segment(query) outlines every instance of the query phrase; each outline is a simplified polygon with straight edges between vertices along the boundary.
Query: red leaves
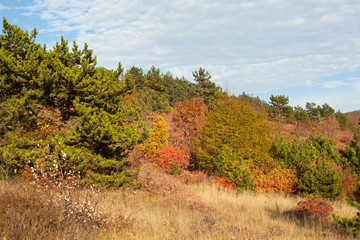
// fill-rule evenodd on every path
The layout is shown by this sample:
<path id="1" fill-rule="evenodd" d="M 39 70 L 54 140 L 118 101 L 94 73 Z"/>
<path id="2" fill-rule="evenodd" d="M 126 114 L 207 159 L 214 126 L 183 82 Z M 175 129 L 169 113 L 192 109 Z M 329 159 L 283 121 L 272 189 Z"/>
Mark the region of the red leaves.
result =
<path id="1" fill-rule="evenodd" d="M 151 159 L 152 161 L 156 163 L 159 168 L 166 171 L 171 169 L 176 166 L 181 168 L 184 169 L 188 167 L 190 158 L 188 154 L 183 150 L 181 148 L 174 146 L 168 145 L 158 149 L 155 157 Z"/>
<path id="2" fill-rule="evenodd" d="M 314 217 L 317 217 L 323 220 L 328 220 L 332 211 L 333 211 L 333 208 L 330 203 L 329 203 L 323 198 L 318 196 L 314 196 L 314 197 L 307 200 L 301 201 L 298 204 L 298 209 L 299 213 Z"/>
<path id="3" fill-rule="evenodd" d="M 219 185 L 223 187 L 227 190 L 231 192 L 237 192 L 234 189 L 234 187 L 237 185 L 228 178 L 224 177 L 216 177 L 216 179 Z"/>

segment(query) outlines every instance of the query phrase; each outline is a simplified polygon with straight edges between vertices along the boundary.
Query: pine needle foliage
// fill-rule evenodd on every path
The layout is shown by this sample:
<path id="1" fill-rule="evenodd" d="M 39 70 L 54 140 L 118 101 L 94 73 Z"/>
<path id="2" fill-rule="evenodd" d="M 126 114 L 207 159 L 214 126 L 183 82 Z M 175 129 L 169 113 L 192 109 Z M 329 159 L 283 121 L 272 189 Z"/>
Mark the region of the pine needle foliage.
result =
<path id="1" fill-rule="evenodd" d="M 34 42 L 37 34 L 36 28 L 30 34 L 11 24 L 4 18 L 2 34 L 0 38 L 0 135 L 3 140 L 0 146 L 0 164 L 6 175 L 11 175 L 37 160 L 47 163 L 57 159 L 65 166 L 82 171 L 83 179 L 91 179 L 101 185 L 120 186 L 132 181 L 129 171 L 131 163 L 127 161 L 127 156 L 134 146 L 146 138 L 146 128 L 140 119 L 139 108 L 128 104 L 122 100 L 122 96 L 126 90 L 122 78 L 123 70 L 120 63 L 116 70 L 110 70 L 96 66 L 96 58 L 86 44 L 81 50 L 75 41 L 70 48 L 68 42 L 63 37 L 51 50 Z M 54 121 L 59 122 L 66 128 L 50 132 L 47 128 L 42 129 L 45 123 L 55 122 L 50 118 L 44 118 L 43 112 L 58 112 L 61 116 Z M 43 136 L 36 137 L 36 133 L 40 131 L 46 132 Z"/>

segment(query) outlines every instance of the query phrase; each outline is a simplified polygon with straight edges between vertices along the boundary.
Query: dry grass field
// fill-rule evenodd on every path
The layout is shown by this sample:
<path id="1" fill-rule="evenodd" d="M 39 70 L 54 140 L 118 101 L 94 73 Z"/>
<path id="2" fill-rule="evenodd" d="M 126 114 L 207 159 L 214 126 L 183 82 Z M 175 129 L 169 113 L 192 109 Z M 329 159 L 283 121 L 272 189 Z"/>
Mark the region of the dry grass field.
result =
<path id="1" fill-rule="evenodd" d="M 195 177 L 188 174 L 175 177 L 159 171 L 148 166 L 144 166 L 140 175 L 144 180 L 142 189 L 132 189 L 110 190 L 98 192 L 85 188 L 71 190 L 70 194 L 56 189 L 40 190 L 23 182 L 0 182 L 0 239 L 145 239 L 286 239 L 353 239 L 351 235 L 343 231 L 331 220 L 327 222 L 298 215 L 296 211 L 297 203 L 303 198 L 296 196 L 289 196 L 273 194 L 257 194 L 250 192 L 236 194 L 226 191 L 199 174 Z M 338 215 L 350 217 L 357 212 L 342 201 L 332 202 L 335 211 Z"/>

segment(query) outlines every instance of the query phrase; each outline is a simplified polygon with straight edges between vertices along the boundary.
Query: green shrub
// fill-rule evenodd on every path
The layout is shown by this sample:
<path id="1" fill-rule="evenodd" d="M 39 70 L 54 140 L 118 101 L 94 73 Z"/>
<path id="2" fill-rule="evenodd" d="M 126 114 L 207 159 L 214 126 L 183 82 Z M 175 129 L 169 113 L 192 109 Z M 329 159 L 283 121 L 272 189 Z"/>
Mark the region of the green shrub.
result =
<path id="1" fill-rule="evenodd" d="M 360 129 L 358 129 L 354 131 L 353 138 L 351 142 L 351 143 L 346 146 L 345 155 L 348 160 L 348 161 L 353 168 L 355 172 L 359 175 L 360 173 Z"/>
<path id="2" fill-rule="evenodd" d="M 228 148 L 218 156 L 214 162 L 216 175 L 230 180 L 234 184 L 233 188 L 237 191 L 240 192 L 244 190 L 255 190 L 255 184 L 253 180 L 250 172 L 247 166 L 244 165 L 242 159 L 236 155 L 232 153 Z"/>
<path id="3" fill-rule="evenodd" d="M 301 177 L 298 182 L 298 188 L 300 192 L 308 194 L 313 194 L 322 196 L 328 198 L 338 198 L 342 195 L 343 191 L 341 183 L 342 177 L 340 173 L 338 173 L 336 169 L 325 159 L 321 159 L 307 166 L 303 166 L 302 172 L 305 172 Z"/>
<path id="4" fill-rule="evenodd" d="M 343 166 L 346 166 L 346 159 L 342 158 L 338 152 L 333 148 L 335 144 L 332 140 L 316 134 L 312 132 L 307 140 L 302 140 L 295 138 L 292 142 L 286 141 L 285 137 L 281 136 L 273 143 L 272 152 L 273 157 L 285 163 L 289 167 L 296 169 L 298 181 L 298 188 L 300 192 L 308 194 L 314 194 L 330 198 L 337 198 L 341 196 L 343 191 L 341 184 L 342 176 L 339 169 Z"/>

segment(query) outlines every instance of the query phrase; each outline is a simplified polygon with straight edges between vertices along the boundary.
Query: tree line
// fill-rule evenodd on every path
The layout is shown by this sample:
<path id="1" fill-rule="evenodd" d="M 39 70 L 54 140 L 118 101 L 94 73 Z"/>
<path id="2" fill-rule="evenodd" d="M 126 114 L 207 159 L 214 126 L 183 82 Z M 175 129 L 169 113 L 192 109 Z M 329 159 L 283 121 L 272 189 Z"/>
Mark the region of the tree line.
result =
<path id="1" fill-rule="evenodd" d="M 338 198 L 345 195 L 355 197 L 358 183 L 360 151 L 358 129 L 354 133 L 353 141 L 341 152 L 334 149 L 334 141 L 314 132 L 305 140 L 289 140 L 281 136 L 274 139 L 268 121 L 293 122 L 319 121 L 334 114 L 340 123 L 346 123 L 346 117 L 326 104 L 307 103 L 305 108 L 289 106 L 289 97 L 271 95 L 269 103 L 245 93 L 238 96 L 232 96 L 211 81 L 211 74 L 202 68 L 193 72 L 194 81 L 174 77 L 169 73 L 163 74 L 154 66 L 147 72 L 134 66 L 125 71 L 120 63 L 115 71 L 97 66 L 96 57 L 86 43 L 82 49 L 74 42 L 70 45 L 63 37 L 52 49 L 35 42 L 37 34 L 36 28 L 30 33 L 10 24 L 4 17 L 0 45 L 0 164 L 3 177 L 11 178 L 40 162 L 51 168 L 55 163 L 60 165 L 64 171 L 71 170 L 80 172 L 83 183 L 93 183 L 103 187 L 118 187 L 131 184 L 135 185 L 142 184 L 137 177 L 139 165 L 129 161 L 129 153 L 140 151 L 144 159 L 155 162 L 163 169 L 173 174 L 185 169 L 192 171 L 201 170 L 240 191 L 247 189 L 258 191 L 280 191 L 320 195 L 330 198 Z"/>

